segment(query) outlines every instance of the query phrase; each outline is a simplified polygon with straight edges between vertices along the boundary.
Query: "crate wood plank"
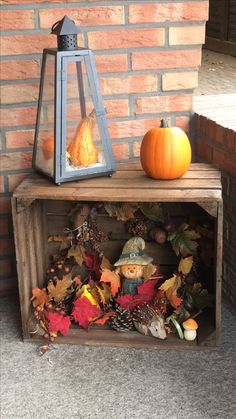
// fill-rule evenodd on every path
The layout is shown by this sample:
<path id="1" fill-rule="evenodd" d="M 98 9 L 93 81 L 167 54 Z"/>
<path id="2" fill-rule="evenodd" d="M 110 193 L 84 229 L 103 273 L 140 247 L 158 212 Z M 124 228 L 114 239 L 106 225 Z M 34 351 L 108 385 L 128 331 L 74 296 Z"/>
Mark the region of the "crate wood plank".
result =
<path id="1" fill-rule="evenodd" d="M 216 291 L 215 289 L 216 295 L 216 304 L 215 308 L 216 312 L 215 313 L 216 323 L 215 328 L 216 326 L 216 338 L 218 342 L 220 337 L 221 319 L 221 303 L 222 281 L 222 267 L 223 245 L 223 203 L 219 201 L 218 206 L 218 213 L 216 231 L 216 253 L 215 258 L 216 264 L 215 281 Z"/>
<path id="2" fill-rule="evenodd" d="M 132 189 L 122 188 L 118 189 L 108 188 L 79 188 L 81 187 L 73 188 L 69 187 L 62 189 L 59 187 L 41 187 L 32 185 L 32 187 L 26 190 L 19 190 L 15 192 L 14 197 L 20 197 L 27 196 L 36 199 L 54 199 L 63 200 L 86 201 L 103 201 L 116 202 L 120 201 L 127 202 L 177 202 L 175 201 L 184 202 L 206 201 L 213 200 L 220 201 L 222 198 L 220 189 L 171 189 L 167 190 L 161 189 Z"/>
<path id="3" fill-rule="evenodd" d="M 18 279 L 18 283 L 20 302 L 22 324 L 23 336 L 28 336 L 27 324 L 29 316 L 30 300 L 32 293 L 31 279 L 30 264 L 28 263 L 27 234 L 28 231 L 25 224 L 25 212 L 23 211 L 17 214 L 17 204 L 16 200 L 12 197 L 12 210 L 14 230 L 15 243 L 16 253 L 17 269 Z"/>
<path id="4" fill-rule="evenodd" d="M 188 342 L 180 339 L 174 334 L 169 334 L 166 340 L 157 339 L 150 336 L 145 336 L 135 331 L 131 332 L 126 332 L 120 333 L 113 330 L 95 329 L 92 327 L 88 332 L 79 328 L 71 328 L 66 337 L 57 336 L 57 344 L 71 344 L 107 347 L 123 347 L 139 349 L 190 349 L 194 350 L 203 349 L 214 349 L 214 341 L 208 346 L 201 346 L 197 344 L 197 341 Z M 43 342 L 43 340 L 36 336 L 32 336 L 32 338 L 26 341 Z"/>
<path id="5" fill-rule="evenodd" d="M 119 171 L 120 170 L 143 170 L 141 164 L 139 160 L 137 161 L 136 161 L 125 163 L 119 163 L 116 165 L 116 169 Z M 210 164 L 202 163 L 191 163 L 189 169 L 190 170 L 211 170 L 215 168 Z"/>

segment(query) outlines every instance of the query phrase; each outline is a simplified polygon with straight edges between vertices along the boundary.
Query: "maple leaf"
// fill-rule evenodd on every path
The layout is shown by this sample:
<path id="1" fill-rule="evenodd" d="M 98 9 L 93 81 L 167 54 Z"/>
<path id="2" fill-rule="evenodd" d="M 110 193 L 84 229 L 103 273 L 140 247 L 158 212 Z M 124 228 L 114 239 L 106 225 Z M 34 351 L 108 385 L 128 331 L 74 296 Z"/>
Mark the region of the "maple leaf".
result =
<path id="1" fill-rule="evenodd" d="M 47 312 L 45 316 L 48 321 L 48 326 L 49 332 L 59 332 L 64 336 L 66 336 L 70 327 L 71 323 L 69 316 L 64 316 L 55 312 Z"/>
<path id="2" fill-rule="evenodd" d="M 93 321 L 93 323 L 101 325 L 104 325 L 110 318 L 111 317 L 116 317 L 116 313 L 112 311 L 110 312 L 105 313 L 102 317 L 100 317 L 97 319 Z"/>
<path id="3" fill-rule="evenodd" d="M 110 259 L 106 258 L 103 254 L 101 263 L 100 267 L 101 271 L 105 269 L 109 269 L 110 270 L 112 269 L 112 265 L 109 260 Z"/>
<path id="4" fill-rule="evenodd" d="M 111 297 L 111 288 L 109 284 L 105 283 L 101 283 L 100 285 L 96 285 L 96 289 L 99 295 L 101 303 L 103 304 L 107 304 L 110 301 Z"/>
<path id="5" fill-rule="evenodd" d="M 181 281 L 179 277 L 175 274 L 173 274 L 173 276 L 165 281 L 158 289 L 166 292 L 170 287 L 175 287 L 177 289 L 181 285 Z"/>
<path id="6" fill-rule="evenodd" d="M 164 218 L 161 205 L 158 203 L 140 203 L 139 205 L 140 209 L 145 216 L 146 217 L 151 220 L 157 222 L 159 222 L 164 220 Z"/>
<path id="7" fill-rule="evenodd" d="M 137 287 L 137 291 L 138 295 L 140 295 L 145 296 L 148 301 L 150 302 L 156 295 L 157 290 L 156 289 L 156 285 L 158 284 L 159 280 L 160 279 L 151 279 L 145 282 L 141 285 Z"/>
<path id="8" fill-rule="evenodd" d="M 85 253 L 83 247 L 77 244 L 78 245 L 74 245 L 69 249 L 67 254 L 68 258 L 70 257 L 74 257 L 79 266 L 83 266 L 82 265 L 85 259 Z"/>
<path id="9" fill-rule="evenodd" d="M 55 298 L 53 299 L 58 302 L 62 300 L 69 292 L 69 290 L 71 283 L 66 276 L 61 280 L 58 280 L 54 283 L 53 281 L 49 281 L 47 288 L 49 294 L 51 298 Z"/>
<path id="10" fill-rule="evenodd" d="M 179 261 L 178 271 L 184 275 L 186 275 L 191 271 L 193 264 L 193 256 L 189 256 L 185 258 L 181 258 L 180 263 Z"/>
<path id="11" fill-rule="evenodd" d="M 50 301 L 50 298 L 45 289 L 33 288 L 32 291 L 32 296 L 31 300 L 34 307 L 41 306 L 43 307 L 45 305 Z"/>
<path id="12" fill-rule="evenodd" d="M 136 295 L 126 294 L 124 295 L 120 295 L 116 300 L 122 309 L 127 310 L 127 309 L 131 312 L 133 311 L 135 307 L 145 304 L 148 302 L 145 297 L 137 294 Z"/>
<path id="13" fill-rule="evenodd" d="M 113 297 L 116 293 L 117 293 L 120 287 L 120 275 L 114 271 L 112 271 L 108 269 L 104 269 L 102 272 L 101 278 L 100 280 L 101 282 L 110 283 L 111 287 L 111 292 Z"/>
<path id="14" fill-rule="evenodd" d="M 85 259 L 84 259 L 86 267 L 90 270 L 95 272 L 96 276 L 96 278 L 98 278 L 100 277 L 100 273 L 101 259 L 97 254 L 86 252 L 85 255 Z"/>
<path id="15" fill-rule="evenodd" d="M 177 308 L 178 308 L 182 301 L 183 300 L 179 297 L 178 297 L 176 293 L 178 289 L 181 285 L 182 284 L 181 280 L 178 276 L 174 274 L 171 278 L 167 279 L 159 288 L 159 290 L 164 291 L 168 300 L 172 306 L 172 307 Z"/>
<path id="16" fill-rule="evenodd" d="M 174 232 L 170 234 L 169 233 L 168 239 L 171 243 L 173 249 L 177 256 L 180 254 L 185 257 L 186 256 L 195 254 L 198 244 L 195 240 L 200 238 L 200 234 L 194 230 L 189 230 L 189 224 L 184 223 Z"/>
<path id="17" fill-rule="evenodd" d="M 91 303 L 87 297 L 83 297 L 83 298 L 78 297 L 74 302 L 74 308 L 72 312 L 72 315 L 75 321 L 82 327 L 87 330 L 89 326 L 89 322 L 93 320 L 98 317 L 101 313 L 101 309 Z"/>
<path id="18" fill-rule="evenodd" d="M 138 205 L 133 203 L 121 203 L 123 204 L 117 203 L 108 203 L 104 205 L 105 212 L 106 211 L 110 217 L 114 217 L 115 218 L 119 221 L 124 221 L 124 222 L 132 218 L 134 218 L 134 214 L 137 210 L 138 209 Z"/>
<path id="19" fill-rule="evenodd" d="M 169 287 L 166 291 L 166 296 L 168 300 L 173 308 L 178 308 L 182 302 L 184 300 L 178 296 L 177 296 L 176 292 L 176 288 L 174 287 Z"/>

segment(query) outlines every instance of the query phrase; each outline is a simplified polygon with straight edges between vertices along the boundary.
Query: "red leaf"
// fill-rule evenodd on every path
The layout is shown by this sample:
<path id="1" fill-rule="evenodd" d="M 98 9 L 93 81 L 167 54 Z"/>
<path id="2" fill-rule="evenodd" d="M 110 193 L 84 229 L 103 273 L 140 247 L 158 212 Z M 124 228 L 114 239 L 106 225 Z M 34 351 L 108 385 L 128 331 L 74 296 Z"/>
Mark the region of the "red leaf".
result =
<path id="1" fill-rule="evenodd" d="M 101 314 L 101 309 L 91 303 L 87 297 L 83 297 L 83 298 L 78 297 L 74 302 L 74 308 L 72 312 L 72 315 L 75 321 L 79 323 L 79 325 L 85 329 L 88 329 L 90 321 L 97 317 Z"/>
<path id="2" fill-rule="evenodd" d="M 46 312 L 46 317 L 49 323 L 49 332 L 59 332 L 64 336 L 66 336 L 70 327 L 70 323 L 71 324 L 69 316 L 64 316 L 60 314 L 53 312 L 48 312 L 47 314 Z"/>
<path id="3" fill-rule="evenodd" d="M 146 302 L 151 302 L 154 298 L 157 292 L 155 285 L 161 280 L 159 279 L 151 279 L 145 282 L 137 288 L 138 294 L 139 295 L 145 297 L 148 301 Z"/>
<path id="4" fill-rule="evenodd" d="M 93 253 L 86 252 L 85 257 L 85 264 L 88 269 L 94 271 L 96 275 L 97 280 L 98 279 L 100 278 L 100 274 L 101 258 L 97 255 Z"/>
<path id="5" fill-rule="evenodd" d="M 145 297 L 138 295 L 125 294 L 118 297 L 116 300 L 122 309 L 127 309 L 131 311 L 132 312 L 136 306 L 145 304 L 147 302 L 145 298 Z"/>

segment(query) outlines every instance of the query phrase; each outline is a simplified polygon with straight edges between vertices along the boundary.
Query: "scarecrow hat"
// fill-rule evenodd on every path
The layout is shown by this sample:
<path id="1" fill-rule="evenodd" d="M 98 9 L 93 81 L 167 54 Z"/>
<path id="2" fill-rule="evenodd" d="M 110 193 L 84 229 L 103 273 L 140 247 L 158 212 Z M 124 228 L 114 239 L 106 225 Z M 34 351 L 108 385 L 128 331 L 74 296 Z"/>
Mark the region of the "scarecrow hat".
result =
<path id="1" fill-rule="evenodd" d="M 143 252 L 143 251 L 145 247 L 145 241 L 140 237 L 133 237 L 126 242 L 123 248 L 122 253 L 119 259 L 114 265 L 115 266 L 120 266 L 128 264 L 147 265 L 152 262 L 153 258 L 150 257 Z"/>

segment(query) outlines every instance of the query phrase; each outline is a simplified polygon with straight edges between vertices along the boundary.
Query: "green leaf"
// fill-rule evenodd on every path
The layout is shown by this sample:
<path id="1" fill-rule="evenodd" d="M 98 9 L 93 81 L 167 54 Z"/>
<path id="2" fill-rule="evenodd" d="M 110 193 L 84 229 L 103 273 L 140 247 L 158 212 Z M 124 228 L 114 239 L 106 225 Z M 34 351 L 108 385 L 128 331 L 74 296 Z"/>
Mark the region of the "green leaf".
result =
<path id="1" fill-rule="evenodd" d="M 169 234 L 168 239 L 171 243 L 173 249 L 177 256 L 181 255 L 184 257 L 195 254 L 197 249 L 198 244 L 195 240 L 200 238 L 200 234 L 198 233 L 194 230 L 189 230 L 189 225 L 185 223 L 184 223 L 173 233 Z"/>
<path id="2" fill-rule="evenodd" d="M 140 209 L 145 216 L 147 218 L 153 221 L 157 222 L 164 221 L 164 218 L 162 208 L 160 204 L 158 203 L 140 203 L 139 206 Z"/>

